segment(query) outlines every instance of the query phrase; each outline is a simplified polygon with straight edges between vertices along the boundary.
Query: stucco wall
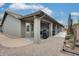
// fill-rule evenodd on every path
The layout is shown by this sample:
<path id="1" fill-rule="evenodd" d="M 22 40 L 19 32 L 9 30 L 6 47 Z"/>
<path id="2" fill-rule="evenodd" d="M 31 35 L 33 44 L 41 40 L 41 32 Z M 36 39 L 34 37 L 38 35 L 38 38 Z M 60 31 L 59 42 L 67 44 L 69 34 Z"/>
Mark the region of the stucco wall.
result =
<path id="1" fill-rule="evenodd" d="M 1 24 L 1 20 L 0 22 L 0 33 L 2 29 Z"/>
<path id="2" fill-rule="evenodd" d="M 5 33 L 11 36 L 17 37 L 21 37 L 21 21 L 9 15 L 8 14 L 5 20 L 2 28 L 4 33 Z"/>
<path id="3" fill-rule="evenodd" d="M 2 31 L 2 27 L 0 25 L 0 33 Z"/>
<path id="4" fill-rule="evenodd" d="M 25 37 L 25 22 L 23 21 L 21 21 L 21 37 Z"/>

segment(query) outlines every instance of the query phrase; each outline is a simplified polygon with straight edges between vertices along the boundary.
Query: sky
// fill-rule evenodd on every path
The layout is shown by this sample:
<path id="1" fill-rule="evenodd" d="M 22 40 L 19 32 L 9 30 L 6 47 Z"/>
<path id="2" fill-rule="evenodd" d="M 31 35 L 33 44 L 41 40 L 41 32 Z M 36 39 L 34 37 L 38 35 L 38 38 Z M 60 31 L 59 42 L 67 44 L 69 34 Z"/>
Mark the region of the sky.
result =
<path id="1" fill-rule="evenodd" d="M 70 3 L 16 3 L 18 4 L 12 3 L 3 3 L 1 4 L 0 5 L 0 16 L 2 17 L 5 11 L 5 10 L 9 9 L 12 10 L 12 11 L 22 15 L 26 15 L 30 13 L 32 13 L 36 11 L 41 10 L 46 13 L 59 22 L 64 25 L 66 25 L 68 21 L 69 14 L 72 13 L 72 15 L 74 15 L 78 16 L 78 17 L 75 17 L 71 16 L 75 19 L 79 19 L 79 9 L 79 4 L 75 3 L 77 4 L 73 3 L 68 4 Z"/>

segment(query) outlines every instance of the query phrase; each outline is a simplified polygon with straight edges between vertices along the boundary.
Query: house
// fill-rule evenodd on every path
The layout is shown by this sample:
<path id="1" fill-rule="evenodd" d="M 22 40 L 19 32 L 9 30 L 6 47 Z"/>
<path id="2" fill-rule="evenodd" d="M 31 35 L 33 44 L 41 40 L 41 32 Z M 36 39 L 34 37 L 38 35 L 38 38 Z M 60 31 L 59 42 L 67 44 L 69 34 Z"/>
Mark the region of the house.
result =
<path id="1" fill-rule="evenodd" d="M 28 15 L 23 16 L 15 13 L 9 10 L 5 11 L 1 24 L 2 26 L 3 33 L 10 35 L 10 36 L 19 37 L 34 38 L 34 42 L 38 42 L 40 40 L 41 36 L 40 32 L 44 30 L 47 30 L 49 34 L 49 36 L 53 36 L 51 35 L 56 34 L 61 31 L 62 31 L 62 29 L 64 26 L 56 21 L 56 20 L 51 17 L 42 11 L 38 11 Z"/>
<path id="2" fill-rule="evenodd" d="M 0 20 L 0 32 L 2 32 L 2 30 L 1 19 Z"/>

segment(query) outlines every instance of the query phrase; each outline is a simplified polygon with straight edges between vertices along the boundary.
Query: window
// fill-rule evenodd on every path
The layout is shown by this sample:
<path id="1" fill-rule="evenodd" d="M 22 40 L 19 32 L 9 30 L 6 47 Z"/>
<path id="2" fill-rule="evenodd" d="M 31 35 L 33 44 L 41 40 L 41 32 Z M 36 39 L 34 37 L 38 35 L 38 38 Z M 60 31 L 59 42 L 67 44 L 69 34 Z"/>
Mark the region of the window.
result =
<path id="1" fill-rule="evenodd" d="M 28 32 L 30 31 L 29 26 L 28 24 L 27 27 L 28 28 L 26 28 Z"/>

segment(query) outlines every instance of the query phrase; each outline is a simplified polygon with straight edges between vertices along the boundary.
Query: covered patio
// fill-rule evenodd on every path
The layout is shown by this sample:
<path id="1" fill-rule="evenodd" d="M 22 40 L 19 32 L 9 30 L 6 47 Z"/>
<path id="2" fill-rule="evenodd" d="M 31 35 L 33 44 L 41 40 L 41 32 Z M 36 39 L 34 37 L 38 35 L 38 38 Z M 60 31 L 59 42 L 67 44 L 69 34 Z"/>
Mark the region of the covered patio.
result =
<path id="1" fill-rule="evenodd" d="M 34 40 L 34 43 L 39 43 L 41 38 L 42 38 L 41 35 L 41 31 L 45 30 L 48 31 L 48 34 L 50 38 L 51 36 L 56 34 L 61 31 L 61 28 L 64 27 L 52 18 L 43 12 L 42 11 L 38 11 L 38 12 L 27 15 L 21 18 L 20 17 L 21 23 L 21 28 L 22 26 L 21 31 L 22 29 L 21 34 L 22 32 L 21 36 L 24 37 L 30 38 L 34 38 L 33 42 Z"/>

